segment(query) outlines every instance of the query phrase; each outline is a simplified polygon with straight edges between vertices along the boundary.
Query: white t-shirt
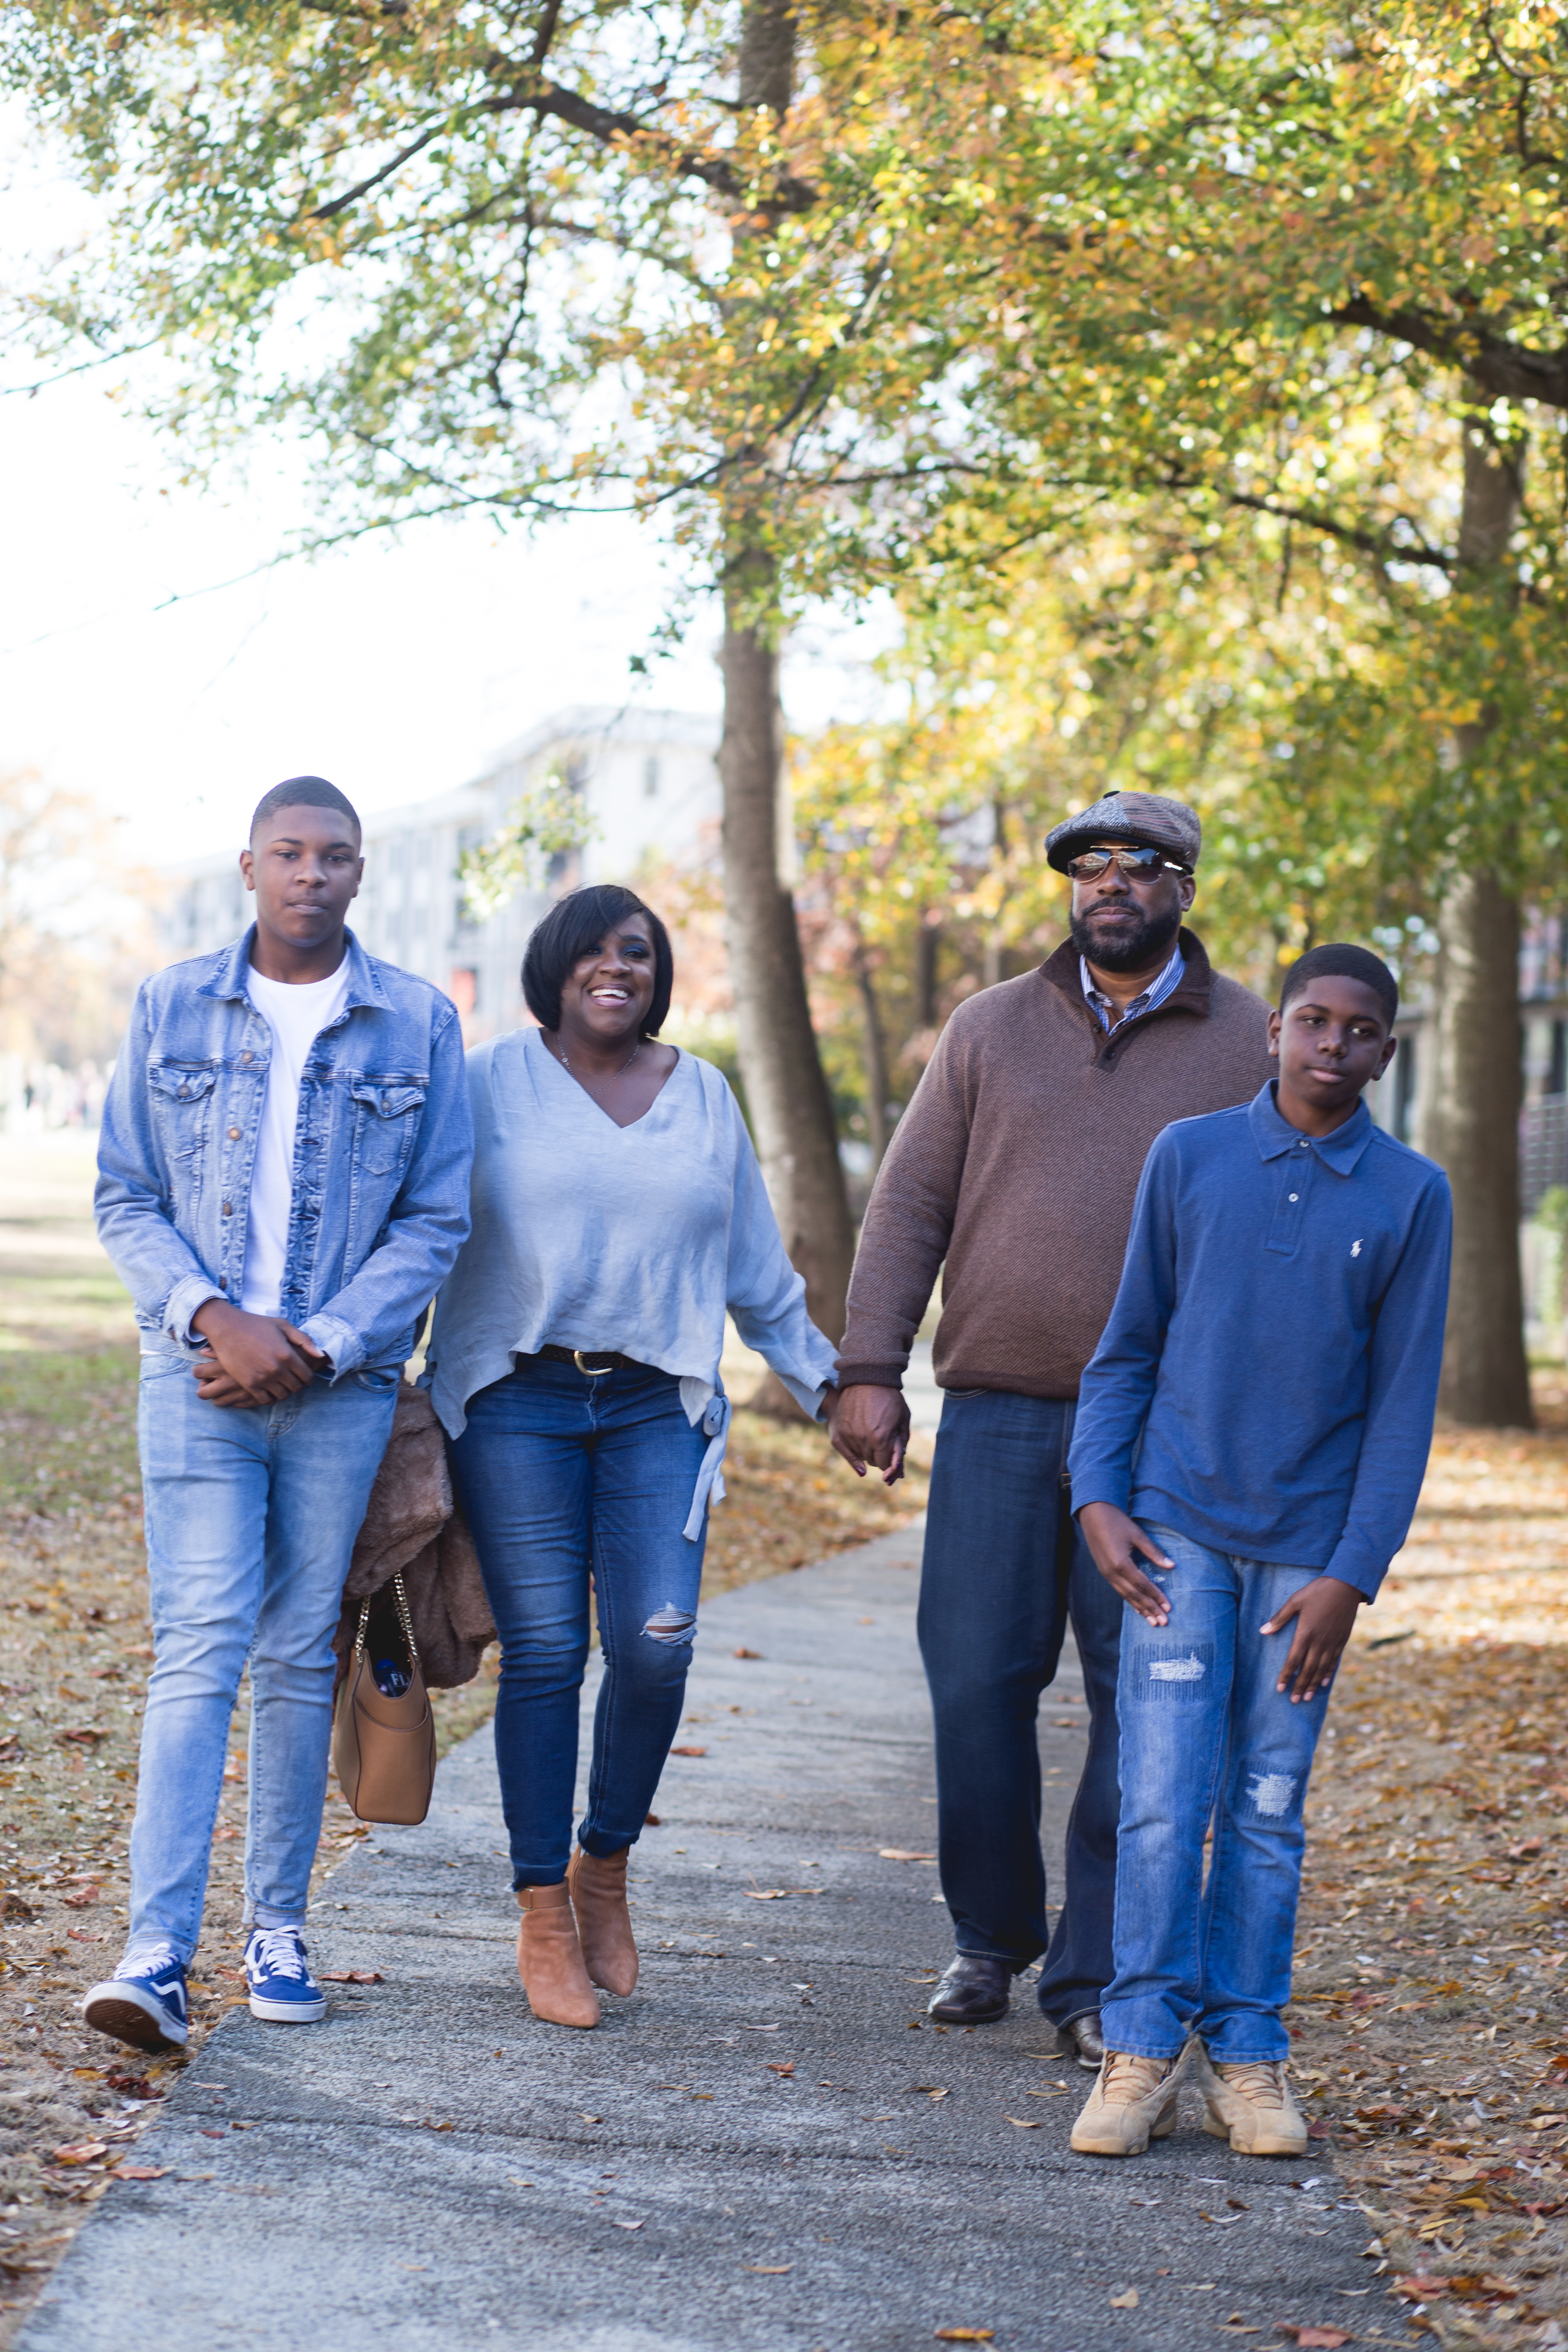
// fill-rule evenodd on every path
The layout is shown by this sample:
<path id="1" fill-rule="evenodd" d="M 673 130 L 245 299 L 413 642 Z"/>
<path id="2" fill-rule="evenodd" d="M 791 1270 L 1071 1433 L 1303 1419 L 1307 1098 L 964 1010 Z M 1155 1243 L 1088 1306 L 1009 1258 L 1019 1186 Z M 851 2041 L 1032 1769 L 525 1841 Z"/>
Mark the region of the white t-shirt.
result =
<path id="1" fill-rule="evenodd" d="M 350 986 L 347 953 L 337 971 L 321 982 L 298 984 L 277 982 L 250 970 L 247 980 L 252 1002 L 268 1024 L 273 1044 L 251 1184 L 241 1305 L 247 1313 L 279 1316 L 290 1215 L 295 1136 L 302 1066 L 318 1034 L 342 1011 Z"/>

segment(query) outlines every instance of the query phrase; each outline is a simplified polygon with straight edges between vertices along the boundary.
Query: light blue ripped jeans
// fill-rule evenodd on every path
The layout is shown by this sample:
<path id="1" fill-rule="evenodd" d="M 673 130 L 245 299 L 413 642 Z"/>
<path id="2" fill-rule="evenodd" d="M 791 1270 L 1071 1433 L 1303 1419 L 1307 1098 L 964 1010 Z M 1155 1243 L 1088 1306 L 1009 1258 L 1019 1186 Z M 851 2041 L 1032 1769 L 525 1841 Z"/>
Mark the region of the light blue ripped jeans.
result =
<path id="1" fill-rule="evenodd" d="M 1121 1788 L 1113 1939 L 1114 1977 L 1101 2004 L 1105 2044 L 1121 2053 L 1173 2058 L 1195 2031 L 1215 2061 L 1241 2063 L 1286 2058 L 1289 2044 L 1279 2013 L 1288 2000 L 1303 1850 L 1302 1809 L 1311 1762 L 1326 1710 L 1327 1692 L 1299 1705 L 1275 1688 L 1294 1633 L 1294 1622 L 1268 1638 L 1258 1628 L 1318 1570 L 1279 1566 L 1210 1549 L 1164 1525 L 1142 1524 L 1175 1565 L 1173 1572 L 1144 1566 L 1172 1601 L 1170 1622 L 1158 1631 L 1124 1607 L 1117 1701 Z M 1205 1885 L 1205 1840 L 1212 1823 L 1214 1849 Z"/>

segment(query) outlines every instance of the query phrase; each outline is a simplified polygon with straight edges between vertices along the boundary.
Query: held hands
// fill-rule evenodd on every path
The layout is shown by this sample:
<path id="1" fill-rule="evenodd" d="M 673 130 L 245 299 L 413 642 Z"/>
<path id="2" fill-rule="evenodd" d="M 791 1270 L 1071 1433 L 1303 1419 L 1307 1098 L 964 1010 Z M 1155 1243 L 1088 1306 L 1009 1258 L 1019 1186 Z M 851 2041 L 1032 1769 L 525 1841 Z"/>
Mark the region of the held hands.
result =
<path id="1" fill-rule="evenodd" d="M 205 1302 L 192 1318 L 192 1327 L 205 1340 L 208 1352 L 194 1362 L 198 1395 L 205 1402 L 226 1406 L 250 1406 L 280 1401 L 306 1386 L 330 1359 L 296 1327 L 277 1318 L 250 1314 L 215 1297 Z"/>
<path id="2" fill-rule="evenodd" d="M 1138 1564 L 1139 1554 L 1157 1567 L 1170 1570 L 1174 1564 L 1124 1511 L 1107 1503 L 1089 1503 L 1079 1514 L 1079 1524 L 1099 1570 L 1121 1598 L 1151 1625 L 1160 1629 L 1169 1622 L 1171 1601 Z"/>
<path id="3" fill-rule="evenodd" d="M 1298 1590 L 1259 1630 L 1265 1636 L 1279 1631 L 1293 1618 L 1297 1630 L 1276 1687 L 1281 1695 L 1290 1686 L 1292 1704 L 1310 1699 L 1331 1681 L 1354 1623 L 1357 1610 L 1365 1597 L 1357 1589 L 1335 1578 L 1321 1574 Z"/>
<path id="4" fill-rule="evenodd" d="M 878 1469 L 889 1488 L 902 1476 L 910 1422 L 908 1402 L 900 1390 L 860 1384 L 830 1393 L 825 1402 L 833 1447 L 862 1478 L 868 1464 Z"/>

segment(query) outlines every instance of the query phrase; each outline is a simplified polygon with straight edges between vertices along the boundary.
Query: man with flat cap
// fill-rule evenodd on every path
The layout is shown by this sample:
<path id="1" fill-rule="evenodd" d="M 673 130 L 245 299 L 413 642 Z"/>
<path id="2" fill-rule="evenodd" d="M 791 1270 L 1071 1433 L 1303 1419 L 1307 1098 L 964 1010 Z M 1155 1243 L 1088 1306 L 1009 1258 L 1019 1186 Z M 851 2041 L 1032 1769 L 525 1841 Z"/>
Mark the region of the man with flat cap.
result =
<path id="1" fill-rule="evenodd" d="M 1160 794 L 1115 791 L 1047 835 L 1047 861 L 1071 878 L 1070 937 L 1039 968 L 964 1001 L 949 1020 L 883 1161 L 862 1228 L 839 1363 L 833 1443 L 858 1471 L 874 1465 L 890 1486 L 900 1474 L 910 1420 L 900 1381 L 939 1269 L 944 1285 L 933 1359 L 943 1398 L 925 1541 L 918 1631 L 934 1711 L 942 1886 L 954 1924 L 956 1952 L 929 2006 L 934 2018 L 973 2025 L 1007 2013 L 1011 1979 L 1049 1947 L 1037 1993 L 1064 2054 L 1098 2065 L 1100 1994 L 1110 1979 L 1118 1801 L 1115 1698 L 1121 1604 L 1098 1573 L 1071 1518 L 1066 1470 L 1079 1379 L 1112 1307 L 1142 1160 L 1169 1121 L 1248 1102 L 1268 1075 L 1265 1004 L 1244 987 L 1213 972 L 1199 939 L 1181 924 L 1194 897 L 1202 832 L 1194 810 Z M 1088 1750 L 1067 1836 L 1064 1900 L 1053 1936 L 1047 1930 L 1036 1718 L 1071 1618 L 1089 1713 Z"/>

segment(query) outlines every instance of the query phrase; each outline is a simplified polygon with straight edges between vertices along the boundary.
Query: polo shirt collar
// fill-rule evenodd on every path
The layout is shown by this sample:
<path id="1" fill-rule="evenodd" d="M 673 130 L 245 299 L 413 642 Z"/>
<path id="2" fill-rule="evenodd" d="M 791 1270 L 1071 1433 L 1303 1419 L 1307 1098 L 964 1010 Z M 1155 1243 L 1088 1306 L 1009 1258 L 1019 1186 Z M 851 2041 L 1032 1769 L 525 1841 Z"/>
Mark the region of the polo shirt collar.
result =
<path id="1" fill-rule="evenodd" d="M 1309 1143 L 1315 1154 L 1338 1174 L 1351 1175 L 1372 1138 L 1374 1126 L 1364 1101 L 1359 1102 L 1351 1118 L 1327 1138 L 1307 1138 L 1279 1114 L 1275 1098 L 1275 1080 L 1267 1080 L 1248 1107 L 1247 1120 L 1261 1159 L 1268 1161 Z"/>

